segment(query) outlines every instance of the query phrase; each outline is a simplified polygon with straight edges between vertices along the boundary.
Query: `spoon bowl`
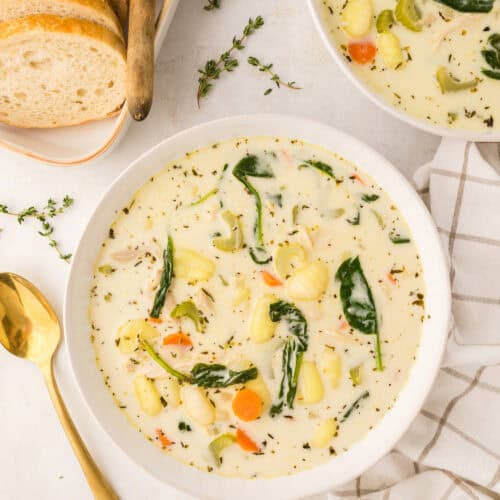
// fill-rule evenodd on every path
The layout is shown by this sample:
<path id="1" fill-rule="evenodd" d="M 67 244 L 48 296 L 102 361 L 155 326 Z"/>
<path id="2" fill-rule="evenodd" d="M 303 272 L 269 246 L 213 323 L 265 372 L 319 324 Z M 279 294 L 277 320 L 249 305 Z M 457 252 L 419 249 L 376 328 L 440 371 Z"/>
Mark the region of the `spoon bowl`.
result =
<path id="1" fill-rule="evenodd" d="M 62 337 L 62 330 L 56 314 L 52 307 L 39 290 L 27 280 L 13 273 L 0 273 L 0 342 L 5 349 L 15 356 L 26 359 L 36 364 L 42 372 L 48 391 L 61 422 L 90 486 L 95 498 L 101 500 L 113 500 L 118 498 L 99 470 L 78 433 L 67 411 L 55 381 L 53 370 L 53 358 Z"/>

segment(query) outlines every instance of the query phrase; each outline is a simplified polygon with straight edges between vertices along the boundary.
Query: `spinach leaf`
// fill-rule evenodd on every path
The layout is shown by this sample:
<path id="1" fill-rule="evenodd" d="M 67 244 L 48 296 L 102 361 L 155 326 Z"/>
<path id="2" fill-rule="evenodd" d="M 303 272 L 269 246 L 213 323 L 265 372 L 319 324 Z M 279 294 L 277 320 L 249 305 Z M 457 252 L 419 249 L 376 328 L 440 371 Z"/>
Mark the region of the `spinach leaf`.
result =
<path id="1" fill-rule="evenodd" d="M 141 345 L 144 349 L 154 361 L 168 373 L 182 382 L 188 380 L 189 376 L 185 374 L 180 372 L 169 365 L 166 361 L 162 359 L 149 342 L 143 339 L 140 341 Z"/>
<path id="2" fill-rule="evenodd" d="M 394 232 L 392 232 L 389 234 L 389 238 L 393 244 L 403 244 L 410 243 L 411 240 L 410 239 L 406 237 L 402 237 L 401 235 Z"/>
<path id="3" fill-rule="evenodd" d="M 233 371 L 220 364 L 214 364 L 198 363 L 194 366 L 189 374 L 182 373 L 172 367 L 157 353 L 149 342 L 143 339 L 141 345 L 151 358 L 168 373 L 176 378 L 180 381 L 207 388 L 223 388 L 232 385 L 244 383 L 257 377 L 258 371 L 256 367 L 252 367 L 248 369 L 240 371 Z"/>
<path id="4" fill-rule="evenodd" d="M 299 373 L 303 354 L 308 349 L 308 343 L 307 322 L 301 311 L 292 304 L 285 301 L 278 301 L 270 305 L 269 312 L 270 319 L 274 322 L 286 320 L 289 332 L 293 335 L 287 341 L 283 349 L 282 360 L 282 377 L 278 397 L 278 402 L 271 406 L 270 415 L 274 416 L 282 412 L 285 405 L 292 410 L 296 392 Z"/>
<path id="5" fill-rule="evenodd" d="M 359 408 L 361 401 L 369 397 L 369 395 L 370 395 L 368 391 L 365 391 L 359 396 L 344 414 L 339 422 L 343 423 L 353 412 L 354 411 Z"/>
<path id="6" fill-rule="evenodd" d="M 167 243 L 167 247 L 163 252 L 163 270 L 161 276 L 159 288 L 155 296 L 152 309 L 149 316 L 153 318 L 158 318 L 165 303 L 166 295 L 171 284 L 173 273 L 173 257 L 174 251 L 173 240 L 169 234 Z"/>
<path id="7" fill-rule="evenodd" d="M 277 205 L 281 208 L 282 208 L 283 204 L 282 199 L 282 195 L 281 193 L 273 194 L 267 193 L 267 195 L 268 199 Z"/>
<path id="8" fill-rule="evenodd" d="M 376 201 L 378 198 L 379 200 L 379 195 L 375 194 L 372 194 L 364 193 L 361 198 L 362 198 L 362 201 L 369 203 Z"/>
<path id="9" fill-rule="evenodd" d="M 223 388 L 231 385 L 244 383 L 257 377 L 258 371 L 256 367 L 252 367 L 248 369 L 240 371 L 233 371 L 220 364 L 212 364 L 198 363 L 192 368 L 191 372 L 190 383 L 199 386 L 209 388 Z"/>
<path id="10" fill-rule="evenodd" d="M 256 155 L 250 155 L 241 159 L 235 167 L 234 167 L 232 172 L 235 178 L 240 181 L 255 199 L 257 217 L 254 229 L 258 247 L 263 247 L 262 210 L 262 201 L 259 193 L 252 184 L 248 181 L 248 177 L 269 178 L 275 177 L 273 172 L 267 163 L 263 163 Z"/>
<path id="11" fill-rule="evenodd" d="M 360 223 L 360 218 L 361 214 L 360 210 L 358 210 L 356 216 L 351 218 L 352 219 L 346 219 L 347 222 L 352 225 L 359 225 Z"/>
<path id="12" fill-rule="evenodd" d="M 500 71 L 494 71 L 486 69 L 482 69 L 481 72 L 486 76 L 493 79 L 500 80 Z"/>
<path id="13" fill-rule="evenodd" d="M 249 248 L 249 253 L 252 260 L 257 264 L 261 265 L 266 264 L 272 261 L 272 256 L 271 256 L 262 248 Z"/>
<path id="14" fill-rule="evenodd" d="M 299 166 L 299 169 L 304 168 L 310 167 L 314 168 L 318 170 L 329 177 L 333 179 L 337 179 L 333 171 L 332 167 L 325 163 L 317 160 L 305 160 L 304 163 Z"/>
<path id="15" fill-rule="evenodd" d="M 214 188 L 208 192 L 195 201 L 190 204 L 189 206 L 192 207 L 199 205 L 203 203 L 207 200 L 212 196 L 218 193 L 218 188 Z"/>
<path id="16" fill-rule="evenodd" d="M 493 7 L 495 0 L 435 0 L 457 11 L 463 12 L 480 13 L 486 13 L 491 11 Z"/>
<path id="17" fill-rule="evenodd" d="M 344 314 L 349 325 L 364 334 L 375 335 L 376 369 L 382 371 L 383 367 L 376 308 L 371 291 L 363 272 L 359 257 L 346 259 L 338 269 L 335 278 L 341 282 L 340 291 L 340 296 Z"/>
<path id="18" fill-rule="evenodd" d="M 482 50 L 481 53 L 486 62 L 490 67 L 492 69 L 482 69 L 482 73 L 486 76 L 490 78 L 500 80 L 500 34 L 496 33 L 491 35 L 488 39 L 488 43 L 491 45 L 492 49 Z"/>

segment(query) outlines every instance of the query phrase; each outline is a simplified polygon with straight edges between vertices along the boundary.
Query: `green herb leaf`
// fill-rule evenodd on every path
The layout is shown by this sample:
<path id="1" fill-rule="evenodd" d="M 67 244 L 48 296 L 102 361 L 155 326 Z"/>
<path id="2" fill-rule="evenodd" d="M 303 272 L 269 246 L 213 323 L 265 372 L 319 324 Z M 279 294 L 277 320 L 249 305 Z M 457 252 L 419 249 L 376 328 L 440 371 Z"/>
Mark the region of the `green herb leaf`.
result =
<path id="1" fill-rule="evenodd" d="M 178 424 L 178 429 L 182 432 L 191 432 L 192 430 L 190 425 L 182 421 L 181 420 Z"/>
<path id="2" fill-rule="evenodd" d="M 175 369 L 161 357 L 159 355 L 148 341 L 141 339 L 141 345 L 154 361 L 168 373 L 176 378 L 180 381 L 207 388 L 223 388 L 237 384 L 241 384 L 254 379 L 258 376 L 258 371 L 256 367 L 252 367 L 248 369 L 240 371 L 233 371 L 220 364 L 213 364 L 197 363 L 188 375 Z"/>
<path id="3" fill-rule="evenodd" d="M 258 371 L 256 367 L 252 367 L 248 369 L 240 371 L 234 371 L 229 369 L 223 365 L 219 364 L 213 364 L 197 363 L 191 371 L 190 383 L 196 385 L 207 388 L 223 388 L 237 384 L 242 384 L 257 377 Z"/>
<path id="4" fill-rule="evenodd" d="M 151 312 L 150 313 L 150 317 L 154 318 L 158 318 L 164 305 L 167 293 L 172 281 L 173 273 L 173 257 L 174 251 L 173 240 L 169 234 L 167 241 L 167 247 L 163 252 L 163 268 L 161 276 L 159 288 L 156 294 Z"/>
<path id="5" fill-rule="evenodd" d="M 360 218 L 361 214 L 360 210 L 358 210 L 356 216 L 351 218 L 352 219 L 346 219 L 346 220 L 349 224 L 354 225 L 356 226 L 360 224 Z"/>
<path id="6" fill-rule="evenodd" d="M 345 317 L 350 326 L 360 331 L 361 333 L 375 335 L 376 361 L 376 366 L 377 370 L 383 370 L 382 355 L 378 330 L 377 313 L 371 290 L 364 275 L 359 258 L 358 257 L 346 259 L 339 268 L 336 274 L 336 279 L 341 282 L 340 291 L 340 296 Z"/>
<path id="7" fill-rule="evenodd" d="M 249 56 L 247 60 L 248 64 L 258 68 L 260 72 L 266 73 L 270 75 L 270 79 L 275 83 L 278 88 L 281 88 L 281 86 L 288 87 L 286 88 L 297 90 L 301 89 L 301 87 L 296 86 L 295 82 L 285 82 L 272 70 L 273 64 L 264 64 L 260 62 L 260 60 L 253 56 Z M 264 93 L 264 95 L 268 95 L 273 89 L 267 89 Z"/>
<path id="8" fill-rule="evenodd" d="M 204 195 L 202 196 L 197 200 L 193 202 L 189 205 L 191 207 L 199 205 L 206 201 L 211 197 L 218 193 L 218 188 L 214 188 Z"/>
<path id="9" fill-rule="evenodd" d="M 482 69 L 482 73 L 486 76 L 493 79 L 500 80 L 500 33 L 496 33 L 489 36 L 488 41 L 492 48 L 487 50 L 482 50 L 481 53 L 486 62 L 490 67 L 492 69 Z"/>
<path id="10" fill-rule="evenodd" d="M 140 342 L 144 349 L 154 361 L 168 373 L 182 382 L 189 381 L 189 376 L 175 369 L 171 366 L 164 360 L 163 360 L 148 341 L 141 339 Z"/>
<path id="11" fill-rule="evenodd" d="M 396 232 L 392 232 L 389 234 L 389 238 L 393 244 L 405 244 L 410 243 L 411 240 L 410 239 L 406 237 L 402 237 L 401 235 L 394 233 Z"/>
<path id="12" fill-rule="evenodd" d="M 461 12 L 480 13 L 484 13 L 489 12 L 492 10 L 495 0 L 435 0 L 457 11 Z"/>
<path id="13" fill-rule="evenodd" d="M 344 414 L 341 419 L 340 421 L 341 423 L 345 422 L 354 411 L 359 408 L 361 402 L 365 399 L 369 397 L 370 395 L 368 391 L 365 391 L 359 396 Z"/>
<path id="14" fill-rule="evenodd" d="M 267 253 L 265 249 L 257 247 L 255 248 L 249 248 L 249 252 L 250 256 L 254 263 L 258 264 L 259 265 L 263 265 L 268 263 L 272 261 L 272 256 L 271 256 Z"/>
<path id="15" fill-rule="evenodd" d="M 205 11 L 211 11 L 215 9 L 220 9 L 220 0 L 207 0 L 207 4 L 203 7 Z"/>
<path id="16" fill-rule="evenodd" d="M 270 319 L 274 322 L 286 320 L 289 331 L 292 335 L 287 341 L 283 349 L 282 360 L 282 377 L 278 397 L 278 401 L 270 408 L 270 413 L 273 417 L 282 412 L 285 405 L 292 410 L 296 393 L 298 380 L 303 354 L 307 349 L 308 343 L 307 322 L 301 311 L 293 304 L 283 301 L 278 301 L 270 305 L 269 312 Z"/>
<path id="17" fill-rule="evenodd" d="M 264 248 L 264 244 L 262 224 L 262 201 L 259 193 L 252 184 L 248 181 L 248 177 L 265 178 L 270 178 L 274 177 L 274 173 L 267 163 L 265 163 L 255 155 L 248 155 L 240 160 L 236 166 L 234 167 L 232 172 L 235 178 L 242 183 L 249 192 L 255 198 L 256 212 L 256 220 L 254 230 L 258 248 Z"/>
<path id="18" fill-rule="evenodd" d="M 379 199 L 379 195 L 375 194 L 370 194 L 366 193 L 362 195 L 362 201 L 369 203 L 373 202 Z"/>
<path id="19" fill-rule="evenodd" d="M 333 179 L 337 179 L 333 171 L 332 167 L 325 163 L 317 160 L 305 160 L 304 163 L 299 166 L 299 169 L 303 168 L 312 167 L 318 170 L 329 177 Z"/>
<path id="20" fill-rule="evenodd" d="M 50 197 L 42 210 L 31 206 L 19 212 L 10 211 L 6 204 L 0 204 L 0 214 L 3 214 L 15 217 L 21 226 L 28 218 L 36 219 L 40 224 L 42 228 L 37 233 L 48 240 L 48 245 L 56 251 L 60 259 L 69 262 L 73 254 L 64 254 L 61 250 L 57 241 L 52 236 L 55 230 L 54 226 L 50 223 L 48 219 L 52 219 L 59 215 L 64 213 L 66 209 L 73 205 L 74 200 L 66 195 L 60 204 Z"/>
<path id="21" fill-rule="evenodd" d="M 238 38 L 234 35 L 231 48 L 219 56 L 218 60 L 208 60 L 203 68 L 197 70 L 201 75 L 198 80 L 197 102 L 199 108 L 201 98 L 205 97 L 213 87 L 213 81 L 218 79 L 222 72 L 232 72 L 239 64 L 237 59 L 233 56 L 233 50 L 242 50 L 245 48 L 244 43 L 247 37 L 251 35 L 265 24 L 262 16 L 257 16 L 254 21 L 251 17 L 243 31 L 243 35 Z M 207 5 L 211 11 L 214 8 Z"/>

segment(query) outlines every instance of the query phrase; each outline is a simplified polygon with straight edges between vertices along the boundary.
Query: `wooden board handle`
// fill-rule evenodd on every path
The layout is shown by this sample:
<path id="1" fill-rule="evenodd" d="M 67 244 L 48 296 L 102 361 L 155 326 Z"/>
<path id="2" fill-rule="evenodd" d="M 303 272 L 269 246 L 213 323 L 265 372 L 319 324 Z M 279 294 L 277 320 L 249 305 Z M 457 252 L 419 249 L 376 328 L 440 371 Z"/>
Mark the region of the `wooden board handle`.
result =
<path id="1" fill-rule="evenodd" d="M 154 48 L 155 26 L 155 0 L 130 0 L 127 60 L 127 99 L 129 111 L 134 120 L 141 121 L 145 119 L 149 113 L 152 104 L 154 81 Z"/>
<path id="2" fill-rule="evenodd" d="M 111 5 L 117 16 L 123 28 L 125 31 L 128 18 L 128 0 L 110 0 Z"/>

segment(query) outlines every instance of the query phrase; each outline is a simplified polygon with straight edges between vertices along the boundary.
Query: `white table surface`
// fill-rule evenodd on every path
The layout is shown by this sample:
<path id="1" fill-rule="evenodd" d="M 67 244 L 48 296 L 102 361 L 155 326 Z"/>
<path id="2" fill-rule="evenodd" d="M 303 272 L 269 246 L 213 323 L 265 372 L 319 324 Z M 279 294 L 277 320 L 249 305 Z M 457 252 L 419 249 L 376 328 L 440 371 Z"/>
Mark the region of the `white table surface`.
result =
<path id="1" fill-rule="evenodd" d="M 182 0 L 158 60 L 154 107 L 148 121 L 132 126 L 123 140 L 111 154 L 90 165 L 67 168 L 45 166 L 7 152 L 0 151 L 0 201 L 15 209 L 45 202 L 49 196 L 61 198 L 67 193 L 77 201 L 67 214 L 56 220 L 56 237 L 66 251 L 72 251 L 94 206 L 112 181 L 137 156 L 171 134 L 196 124 L 228 115 L 257 112 L 293 113 L 320 120 L 342 129 L 364 141 L 384 155 L 409 178 L 417 166 L 430 160 L 440 139 L 416 130 L 398 121 L 377 108 L 348 83 L 326 51 L 314 27 L 304 0 L 222 0 L 222 10 L 206 13 L 202 8 L 205 0 Z M 75 500 L 91 498 L 89 490 L 51 405 L 40 376 L 34 367 L 1 351 L 0 359 L 0 499 L 26 499 Z M 188 498 L 150 477 L 118 449 L 96 423 L 81 398 L 63 345 L 57 357 L 56 374 L 65 400 L 83 437 L 96 460 L 120 496 L 125 499 Z M 39 285 L 60 314 L 62 308 L 65 282 L 69 266 L 57 258 L 44 239 L 36 234 L 35 226 L 18 227 L 16 221 L 0 215 L 0 270 L 17 272 Z M 195 101 L 198 68 L 209 58 L 217 56 L 229 46 L 233 35 L 240 32 L 248 18 L 260 14 L 265 18 L 266 25 L 248 40 L 247 49 L 239 55 L 241 66 L 232 74 L 224 74 L 198 111 Z M 286 80 L 295 80 L 304 90 L 275 89 L 268 97 L 262 94 L 271 84 L 264 75 L 246 63 L 248 55 L 255 55 L 265 62 L 274 62 L 276 71 Z"/>

